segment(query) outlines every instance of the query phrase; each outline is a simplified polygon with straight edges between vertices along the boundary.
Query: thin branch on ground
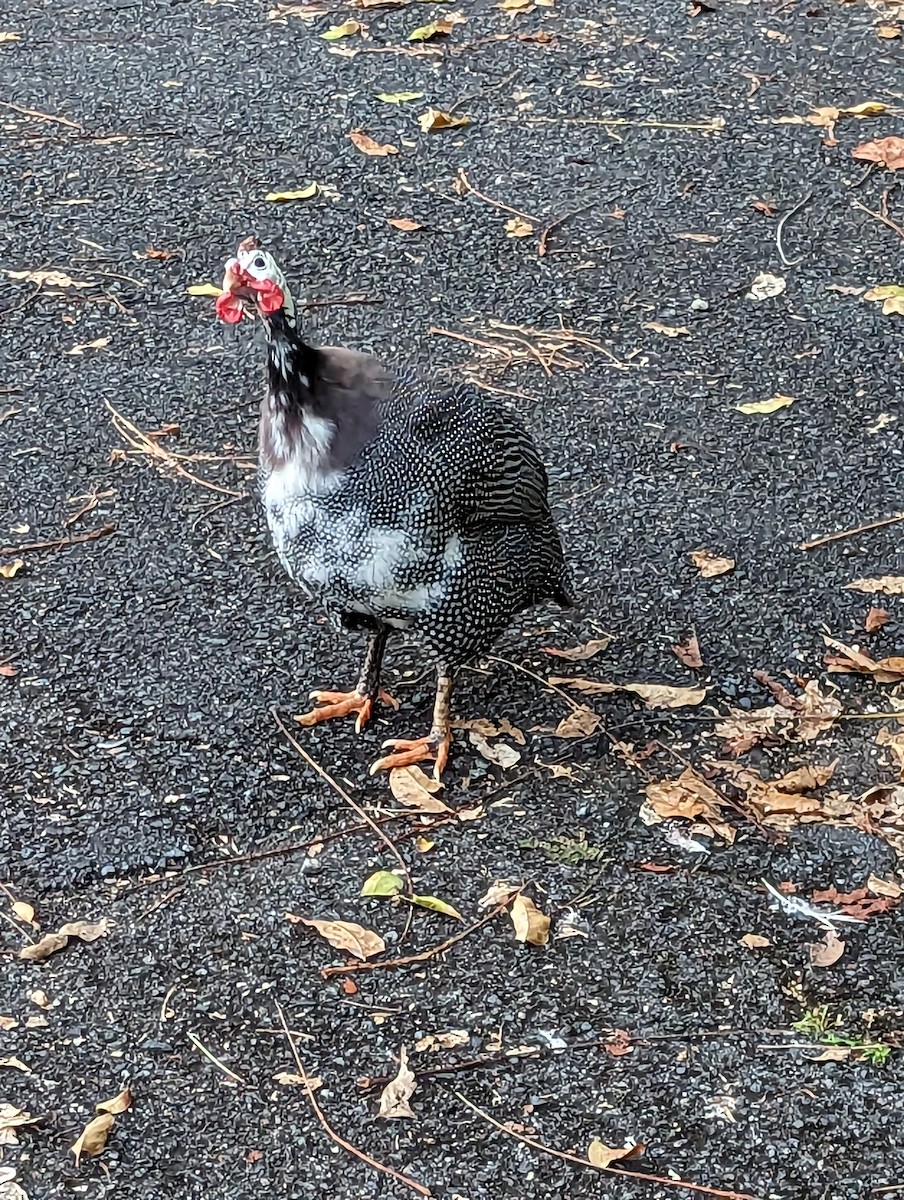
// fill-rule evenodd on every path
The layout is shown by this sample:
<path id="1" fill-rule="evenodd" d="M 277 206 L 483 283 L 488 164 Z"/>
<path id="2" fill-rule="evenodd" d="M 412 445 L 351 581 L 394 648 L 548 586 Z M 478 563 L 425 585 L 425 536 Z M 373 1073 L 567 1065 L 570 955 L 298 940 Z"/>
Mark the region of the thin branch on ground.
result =
<path id="1" fill-rule="evenodd" d="M 94 540 L 111 535 L 117 531 L 117 525 L 109 524 L 81 534 L 59 539 L 22 544 L 18 546 L 10 546 L 0 547 L 0 557 L 10 556 L 22 553 L 29 553 L 38 551 L 66 549 L 70 546 Z"/>
<path id="2" fill-rule="evenodd" d="M 430 1198 L 432 1194 L 428 1188 L 391 1167 L 373 1158 L 349 1142 L 335 1131 L 328 1121 L 317 1099 L 286 1018 L 284 1010 L 278 1001 L 274 1000 L 280 1023 L 288 1043 L 299 1075 L 304 1082 L 306 1096 L 318 1121 L 330 1139 L 337 1145 L 367 1165 L 405 1185 L 422 1196 Z"/>
<path id="3" fill-rule="evenodd" d="M 597 202 L 593 201 L 553 221 L 542 231 L 538 245 L 538 256 L 542 257 L 546 256 L 548 247 L 547 245 L 549 236 L 553 231 L 576 216 L 582 214 L 595 206 Z"/>
<path id="4" fill-rule="evenodd" d="M 504 902 L 478 921 L 464 930 L 426 951 L 390 960 L 362 961 L 351 962 L 344 965 L 322 968 L 320 974 L 324 978 L 351 973 L 393 968 L 426 962 L 443 953 L 493 920 L 507 909 L 516 895 L 521 893 L 519 889 L 510 894 Z"/>
<path id="5" fill-rule="evenodd" d="M 459 169 L 457 176 L 457 184 L 461 195 L 472 194 L 480 200 L 497 209 L 506 212 L 535 224 L 540 224 L 540 219 L 487 196 L 472 185 L 464 169 Z"/>
<path id="6" fill-rule="evenodd" d="M 243 464 L 240 456 L 228 456 L 203 454 L 183 455 L 166 449 L 159 444 L 158 438 L 141 430 L 113 406 L 108 399 L 104 403 L 112 415 L 114 429 L 132 449 L 128 451 L 113 451 L 120 455 L 132 453 L 147 457 L 161 472 L 170 471 L 191 482 L 215 492 L 237 499 L 244 498 L 245 493 L 226 488 L 197 476 L 184 466 L 184 462 L 210 462 L 214 463 L 229 462 L 242 469 L 253 469 L 254 463 Z"/>
<path id="7" fill-rule="evenodd" d="M 517 1132 L 498 1121 L 457 1091 L 450 1091 L 460 1102 L 482 1119 L 504 1134 L 540 1152 L 573 1164 L 617 1176 L 621 1176 L 652 1184 L 686 1190 L 726 1200 L 757 1200 L 749 1194 L 715 1188 L 679 1179 L 675 1179 L 612 1166 L 598 1166 L 587 1159 L 549 1146 L 523 1134 Z"/>
<path id="8" fill-rule="evenodd" d="M 37 120 L 48 122 L 57 123 L 84 133 L 83 126 L 66 118 L 21 106 L 15 103 L 0 99 L 0 106 Z"/>
<path id="9" fill-rule="evenodd" d="M 301 306 L 305 309 L 326 308 L 340 306 L 369 305 L 379 305 L 386 302 L 384 297 L 373 297 L 353 295 L 345 297 L 338 297 L 307 301 Z"/>
<path id="10" fill-rule="evenodd" d="M 29 306 L 35 300 L 42 290 L 42 284 L 38 282 L 33 291 L 18 303 L 7 308 L 0 310 L 0 317 L 6 316 L 10 314 L 21 310 Z"/>
<path id="11" fill-rule="evenodd" d="M 892 220 L 886 215 L 880 212 L 873 211 L 856 199 L 852 199 L 851 203 L 855 207 L 863 211 L 878 221 L 882 223 L 894 231 L 904 241 L 904 228 Z"/>
<path id="12" fill-rule="evenodd" d="M 228 1077 L 235 1082 L 244 1085 L 248 1084 L 246 1080 L 230 1068 L 212 1053 L 190 1030 L 187 1034 L 188 1039 L 202 1055 L 203 1055 Z"/>
<path id="13" fill-rule="evenodd" d="M 904 513 L 899 513 L 888 517 L 865 523 L 856 527 L 821 536 L 812 540 L 798 544 L 798 550 L 807 551 L 823 545 L 863 533 L 885 527 L 904 521 Z"/>
<path id="14" fill-rule="evenodd" d="M 775 237 L 777 250 L 782 264 L 786 267 L 793 267 L 798 265 L 803 261 L 802 257 L 795 260 L 788 260 L 785 255 L 782 243 L 782 235 L 784 227 L 788 221 L 811 202 L 813 195 L 812 190 L 796 205 L 781 217 L 777 223 Z"/>
<path id="15" fill-rule="evenodd" d="M 680 131 L 722 133 L 725 129 L 725 121 L 721 118 L 713 118 L 706 122 L 670 122 L 651 119 L 643 120 L 572 117 L 559 118 L 555 117 L 530 116 L 520 120 L 527 124 L 570 124 L 589 125 L 618 128 L 659 128 Z"/>

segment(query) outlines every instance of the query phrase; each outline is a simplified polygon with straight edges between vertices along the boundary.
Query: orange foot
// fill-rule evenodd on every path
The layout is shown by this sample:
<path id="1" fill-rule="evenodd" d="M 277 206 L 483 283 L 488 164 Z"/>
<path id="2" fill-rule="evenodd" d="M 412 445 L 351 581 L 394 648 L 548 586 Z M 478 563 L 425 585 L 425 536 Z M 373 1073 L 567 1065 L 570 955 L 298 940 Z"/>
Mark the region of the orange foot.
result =
<path id="1" fill-rule="evenodd" d="M 357 691 L 349 692 L 339 692 L 318 690 L 310 692 L 310 698 L 322 705 L 294 718 L 297 723 L 305 727 L 313 726 L 321 722 L 355 713 L 356 717 L 356 732 L 360 733 L 372 716 L 373 698 Z M 378 694 L 380 700 L 395 710 L 400 704 L 388 692 L 381 690 Z"/>
<path id="2" fill-rule="evenodd" d="M 446 766 L 451 745 L 451 731 L 443 732 L 432 732 L 428 735 L 416 740 L 392 739 L 383 743 L 383 748 L 393 748 L 395 752 L 381 757 L 370 767 L 370 773 L 374 774 L 379 771 L 408 766 L 423 761 L 434 761 L 433 777 L 438 780 Z"/>

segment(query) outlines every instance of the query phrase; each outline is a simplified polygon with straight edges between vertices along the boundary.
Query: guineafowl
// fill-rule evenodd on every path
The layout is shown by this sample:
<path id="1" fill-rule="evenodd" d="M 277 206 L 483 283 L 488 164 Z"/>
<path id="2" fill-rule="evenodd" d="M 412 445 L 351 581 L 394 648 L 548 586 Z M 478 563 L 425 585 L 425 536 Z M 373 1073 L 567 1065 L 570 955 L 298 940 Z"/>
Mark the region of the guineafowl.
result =
<path id="1" fill-rule="evenodd" d="M 369 639 L 359 680 L 353 692 L 312 691 L 317 706 L 297 719 L 303 726 L 354 713 L 359 732 L 371 716 L 376 700 L 396 704 L 380 687 L 382 660 L 391 630 L 413 633 L 438 669 L 432 727 L 424 738 L 386 742 L 371 772 L 432 760 L 437 779 L 446 765 L 451 742 L 451 696 L 456 670 L 491 646 L 517 613 L 549 599 L 565 607 L 573 604 L 571 580 L 547 498 L 547 474 L 530 435 L 512 410 L 464 383 L 446 388 L 422 382 L 415 371 L 390 369 L 371 356 L 344 349 L 308 345 L 299 332 L 295 305 L 279 266 L 256 238 L 247 238 L 226 265 L 223 290 L 215 305 L 220 318 L 233 324 L 256 314 L 263 323 L 267 345 L 266 391 L 262 402 L 259 432 L 259 480 L 267 521 L 278 557 L 291 579 L 322 604 L 339 628 L 367 631 Z"/>

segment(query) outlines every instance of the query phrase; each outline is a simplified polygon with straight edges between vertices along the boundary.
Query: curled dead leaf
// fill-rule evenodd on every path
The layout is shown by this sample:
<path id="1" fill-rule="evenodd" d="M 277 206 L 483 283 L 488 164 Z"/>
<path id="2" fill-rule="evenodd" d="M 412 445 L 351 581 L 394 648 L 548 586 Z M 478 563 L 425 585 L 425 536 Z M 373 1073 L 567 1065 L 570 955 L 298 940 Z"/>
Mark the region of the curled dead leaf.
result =
<path id="1" fill-rule="evenodd" d="M 822 939 L 818 942 L 810 944 L 808 948 L 810 965 L 814 967 L 827 967 L 833 965 L 842 957 L 845 947 L 845 942 L 832 930 L 826 930 Z"/>
<path id="2" fill-rule="evenodd" d="M 747 415 L 764 414 L 770 414 L 795 403 L 795 398 L 787 395 L 776 394 L 766 400 L 743 403 L 735 406 L 736 411 Z"/>
<path id="3" fill-rule="evenodd" d="M 25 560 L 21 558 L 14 558 L 0 561 L 0 577 L 11 579 L 16 577 L 25 567 Z"/>
<path id="4" fill-rule="evenodd" d="M 892 899 L 899 899 L 902 895 L 902 886 L 895 880 L 885 879 L 872 873 L 867 880 L 867 889 L 876 895 Z"/>
<path id="5" fill-rule="evenodd" d="M 483 758 L 504 770 L 509 769 L 521 761 L 521 755 L 513 746 L 501 741 L 491 744 L 479 733 L 473 729 L 469 731 L 469 740 L 475 747 Z"/>
<path id="6" fill-rule="evenodd" d="M 354 130 L 346 134 L 348 138 L 359 151 L 368 156 L 383 157 L 398 154 L 398 148 L 391 144 L 381 144 L 360 130 Z"/>
<path id="7" fill-rule="evenodd" d="M 671 645 L 672 649 L 679 661 L 690 669 L 700 669 L 704 666 L 697 636 L 695 632 L 684 642 Z"/>
<path id="8" fill-rule="evenodd" d="M 594 1138 L 588 1147 L 587 1156 L 589 1162 L 596 1167 L 607 1168 L 614 1162 L 637 1158 L 643 1154 L 646 1148 L 645 1144 L 637 1143 L 629 1147 L 623 1147 L 615 1148 L 604 1145 L 599 1139 Z"/>
<path id="9" fill-rule="evenodd" d="M 456 115 L 431 107 L 417 119 L 422 132 L 430 133 L 447 129 L 468 126 L 471 122 L 470 118 L 464 115 Z"/>
<path id="10" fill-rule="evenodd" d="M 484 895 L 478 902 L 478 908 L 482 909 L 495 908 L 507 903 L 516 896 L 519 890 L 519 885 L 504 881 L 497 880 L 490 887 Z"/>
<path id="11" fill-rule="evenodd" d="M 508 237 L 513 238 L 520 238 L 528 236 L 534 233 L 534 226 L 530 223 L 518 217 L 513 217 L 505 223 L 504 227 Z"/>
<path id="12" fill-rule="evenodd" d="M 746 933 L 739 940 L 740 944 L 749 949 L 758 949 L 767 947 L 772 944 L 769 938 L 753 933 Z"/>
<path id="13" fill-rule="evenodd" d="M 890 136 L 858 144 L 851 152 L 853 158 L 863 161 L 874 162 L 891 171 L 904 169 L 904 137 Z"/>
<path id="14" fill-rule="evenodd" d="M 561 720 L 555 730 L 555 736 L 565 738 L 579 738 L 592 735 L 600 727 L 601 719 L 591 708 L 584 706 L 579 706 Z"/>
<path id="15" fill-rule="evenodd" d="M 734 840 L 735 831 L 722 817 L 721 810 L 724 802 L 718 793 L 689 766 L 677 778 L 648 784 L 644 788 L 649 806 L 662 819 L 679 818 L 693 819 L 701 817 L 730 845 Z"/>
<path id="16" fill-rule="evenodd" d="M 33 906 L 23 901 L 16 901 L 11 904 L 11 909 L 15 917 L 21 921 L 30 924 L 34 921 L 35 911 Z"/>
<path id="17" fill-rule="evenodd" d="M 761 272 L 755 277 L 745 298 L 751 301 L 758 302 L 779 296 L 786 290 L 786 279 L 767 272 Z"/>
<path id="18" fill-rule="evenodd" d="M 515 897 L 510 910 L 510 915 L 514 929 L 516 940 L 528 944 L 540 946 L 547 945 L 549 938 L 550 918 L 537 908 L 529 897 L 520 894 Z"/>
<path id="19" fill-rule="evenodd" d="M 654 321 L 643 322 L 643 328 L 670 338 L 676 338 L 682 336 L 691 336 L 691 330 L 685 326 L 671 326 Z"/>
<path id="20" fill-rule="evenodd" d="M 356 923 L 321 919 L 309 919 L 301 918 L 300 923 L 315 929 L 333 947 L 351 954 L 363 961 L 385 951 L 385 943 L 380 936 Z"/>
<path id="21" fill-rule="evenodd" d="M 128 1110 L 132 1106 L 133 1100 L 132 1094 L 129 1088 L 125 1088 L 116 1096 L 110 1100 L 98 1102 L 95 1107 L 96 1111 L 116 1115 L 120 1114 Z"/>
<path id="22" fill-rule="evenodd" d="M 90 282 L 77 281 L 61 271 L 51 270 L 22 271 L 8 270 L 4 272 L 10 279 L 21 280 L 37 285 L 37 286 L 87 288 L 93 286 Z"/>
<path id="23" fill-rule="evenodd" d="M 826 655 L 825 660 L 830 672 L 856 672 L 870 675 L 881 683 L 897 683 L 904 680 L 904 656 L 893 656 L 878 661 L 866 654 L 824 634 L 823 639 L 826 645 L 838 651 L 840 656 Z"/>
<path id="24" fill-rule="evenodd" d="M 606 650 L 612 640 L 610 635 L 603 638 L 593 639 L 579 646 L 563 649 L 552 647 L 542 647 L 543 653 L 570 661 L 585 661 Z"/>
<path id="25" fill-rule="evenodd" d="M 871 606 L 864 620 L 864 628 L 867 633 L 873 633 L 884 627 L 891 619 L 890 613 L 886 609 L 878 607 Z"/>
<path id="26" fill-rule="evenodd" d="M 451 1049 L 467 1045 L 470 1041 L 470 1032 L 465 1029 L 455 1029 L 447 1031 L 428 1035 L 420 1039 L 415 1045 L 415 1050 L 419 1052 L 432 1051 L 438 1051 L 442 1049 Z"/>
<path id="27" fill-rule="evenodd" d="M 23 947 L 18 953 L 18 958 L 25 961 L 42 962 L 68 944 L 68 937 L 60 933 L 50 933 L 44 935 L 37 943 Z"/>
<path id="28" fill-rule="evenodd" d="M 406 1048 L 403 1044 L 400 1049 L 398 1074 L 386 1085 L 381 1094 L 379 1105 L 379 1115 L 384 1118 L 391 1119 L 405 1118 L 414 1119 L 416 1115 L 410 1105 L 410 1100 L 417 1087 L 415 1075 L 408 1065 Z"/>
<path id="29" fill-rule="evenodd" d="M 96 922 L 79 921 L 67 923 L 60 927 L 58 934 L 70 937 L 75 937 L 85 942 L 92 942 L 106 936 L 112 927 L 112 923 L 105 917 Z"/>
<path id="30" fill-rule="evenodd" d="M 414 765 L 409 767 L 393 768 L 390 772 L 389 779 L 390 789 L 395 799 L 407 807 L 426 813 L 447 813 L 451 811 L 435 794 L 443 788 L 442 783 L 425 774 L 420 767 Z"/>
<path id="31" fill-rule="evenodd" d="M 115 1122 L 115 1116 L 110 1113 L 102 1113 L 88 1122 L 77 1140 L 71 1148 L 77 1166 L 82 1154 L 97 1156 L 101 1154 L 106 1146 L 109 1134 Z"/>
<path id="32" fill-rule="evenodd" d="M 406 218 L 387 218 L 387 224 L 403 232 L 411 232 L 423 228 L 422 223 Z"/>
<path id="33" fill-rule="evenodd" d="M 727 573 L 733 570 L 736 565 L 736 560 L 730 557 L 720 556 L 709 550 L 701 548 L 690 553 L 691 560 L 698 569 L 701 578 L 713 578 Z"/>
<path id="34" fill-rule="evenodd" d="M 868 594 L 883 593 L 889 595 L 904 595 L 904 576 L 893 576 L 887 575 L 882 577 L 859 579 L 845 585 L 847 589 L 860 591 Z"/>

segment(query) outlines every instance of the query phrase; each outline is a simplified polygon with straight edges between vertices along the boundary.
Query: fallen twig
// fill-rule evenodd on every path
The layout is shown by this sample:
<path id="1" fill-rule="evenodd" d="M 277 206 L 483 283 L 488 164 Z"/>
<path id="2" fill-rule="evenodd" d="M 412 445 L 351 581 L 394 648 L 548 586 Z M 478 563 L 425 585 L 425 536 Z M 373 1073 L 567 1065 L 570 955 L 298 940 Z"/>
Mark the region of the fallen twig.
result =
<path id="1" fill-rule="evenodd" d="M 245 493 L 226 488 L 198 477 L 186 468 L 182 463 L 199 461 L 214 462 L 231 462 L 239 466 L 244 466 L 236 457 L 203 454 L 183 455 L 167 450 L 160 445 L 157 439 L 141 430 L 113 406 L 108 399 L 104 401 L 113 418 L 113 425 L 117 433 L 132 447 L 131 451 L 113 451 L 120 455 L 134 453 L 147 457 L 162 470 L 167 469 L 187 480 L 215 492 L 234 498 L 244 498 Z"/>
<path id="2" fill-rule="evenodd" d="M 863 211 L 893 230 L 900 237 L 904 240 L 904 229 L 886 215 L 880 212 L 873 211 L 856 199 L 852 199 L 851 203 L 855 207 Z"/>
<path id="3" fill-rule="evenodd" d="M 464 169 L 458 169 L 457 181 L 461 189 L 465 189 L 459 193 L 463 195 L 472 194 L 484 202 L 497 209 L 515 215 L 535 224 L 539 224 L 539 219 L 489 197 L 474 187 L 471 183 Z"/>
<path id="4" fill-rule="evenodd" d="M 493 920 L 508 908 L 514 896 L 520 893 L 520 888 L 508 896 L 506 900 L 481 919 L 464 930 L 432 948 L 419 953 L 390 960 L 358 961 L 339 966 L 322 968 L 320 974 L 324 978 L 350 973 L 399 967 L 428 961 L 447 950 Z"/>
<path id="5" fill-rule="evenodd" d="M 281 1025 L 289 1045 L 299 1075 L 304 1082 L 306 1095 L 317 1119 L 331 1140 L 337 1145 L 372 1168 L 391 1177 L 425 1197 L 431 1197 L 431 1191 L 425 1186 L 385 1164 L 378 1161 L 350 1143 L 333 1129 L 327 1120 L 312 1088 L 309 1077 L 299 1054 L 295 1040 L 289 1027 L 282 1007 L 277 1000 L 274 1001 Z"/>
<path id="6" fill-rule="evenodd" d="M 244 1085 L 248 1082 L 245 1079 L 232 1070 L 209 1050 L 200 1041 L 194 1034 L 189 1031 L 187 1037 L 196 1049 L 231 1079 L 235 1082 Z"/>
<path id="7" fill-rule="evenodd" d="M 821 536 L 810 541 L 798 544 L 798 550 L 808 551 L 819 546 L 884 527 L 904 521 L 904 512 L 889 517 L 880 519 L 834 533 Z"/>
<path id="8" fill-rule="evenodd" d="M 352 295 L 345 297 L 338 297 L 307 301 L 301 306 L 306 309 L 317 308 L 325 308 L 337 306 L 364 305 L 377 305 L 385 303 L 385 297 L 372 297 Z"/>
<path id="9" fill-rule="evenodd" d="M 42 284 L 38 283 L 30 294 L 17 304 L 11 306 L 0 310 L 0 317 L 19 311 L 27 307 L 35 300 L 42 290 Z"/>
<path id="10" fill-rule="evenodd" d="M 782 234 L 785 224 L 811 201 L 813 195 L 812 190 L 796 205 L 781 217 L 777 223 L 775 236 L 777 248 L 780 260 L 785 267 L 792 267 L 798 265 L 803 261 L 803 257 L 792 261 L 787 259 L 784 253 L 782 242 Z"/>
<path id="11" fill-rule="evenodd" d="M 37 120 L 61 124 L 67 127 L 83 132 L 83 126 L 66 118 L 50 114 L 24 107 L 9 101 L 0 100 L 0 106 L 14 111 Z"/>
<path id="12" fill-rule="evenodd" d="M 525 118 L 517 118 L 527 124 L 583 124 L 615 127 L 660 128 L 681 131 L 723 132 L 726 126 L 725 119 L 716 117 L 706 122 L 671 122 L 652 119 L 642 120 L 571 117 L 560 118 L 554 117 L 533 116 Z"/>
<path id="13" fill-rule="evenodd" d="M 622 1176 L 657 1185 L 682 1189 L 727 1200 L 757 1200 L 749 1194 L 715 1188 L 682 1180 L 645 1173 L 612 1166 L 599 1166 L 580 1156 L 556 1149 L 518 1132 L 498 1121 L 459 1092 L 451 1091 L 452 1095 L 474 1113 L 501 1132 L 530 1147 L 543 1153 L 574 1164 L 618 1176 Z"/>
<path id="14" fill-rule="evenodd" d="M 94 540 L 116 533 L 117 525 L 109 524 L 81 534 L 59 539 L 22 544 L 18 546 L 10 546 L 0 547 L 0 557 L 4 557 L 24 553 L 47 550 L 65 549 L 72 545 Z"/>
<path id="15" fill-rule="evenodd" d="M 540 237 L 538 245 L 538 257 L 544 257 L 547 253 L 547 243 L 550 233 L 572 218 L 584 212 L 595 206 L 596 202 L 595 200 L 554 221 L 543 230 Z"/>

